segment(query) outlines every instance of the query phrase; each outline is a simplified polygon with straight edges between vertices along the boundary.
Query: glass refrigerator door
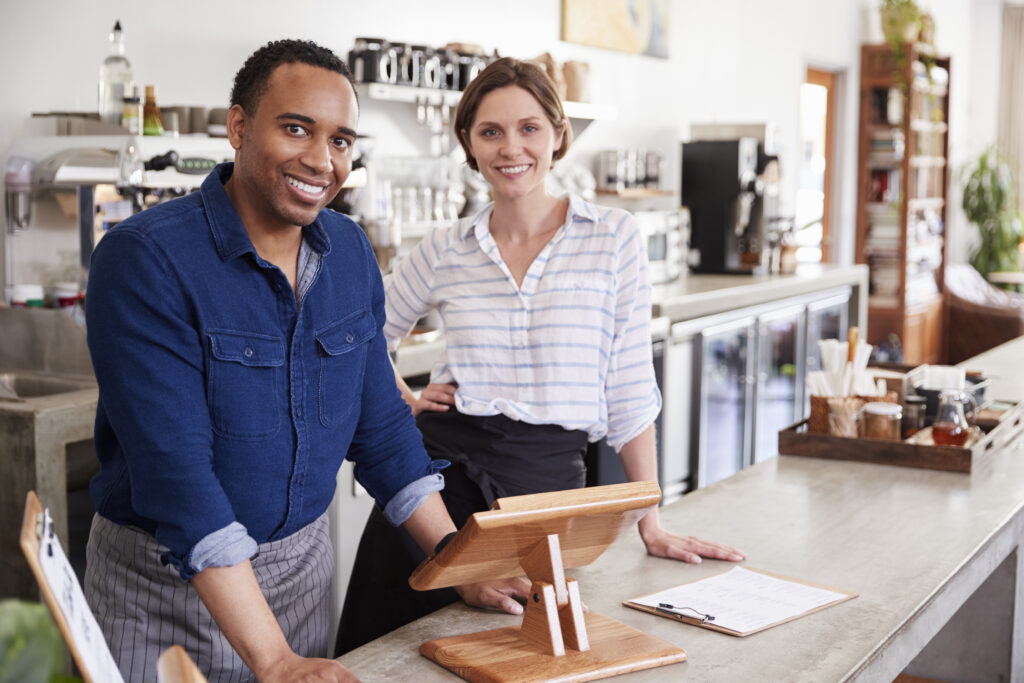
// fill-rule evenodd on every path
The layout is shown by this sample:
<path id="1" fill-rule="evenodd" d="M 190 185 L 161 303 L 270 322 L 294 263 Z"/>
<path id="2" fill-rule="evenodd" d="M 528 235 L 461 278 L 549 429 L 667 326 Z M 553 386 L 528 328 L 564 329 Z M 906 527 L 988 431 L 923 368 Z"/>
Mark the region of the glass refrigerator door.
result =
<path id="1" fill-rule="evenodd" d="M 799 420 L 802 409 L 802 389 L 804 381 L 799 360 L 803 355 L 805 310 L 802 305 L 776 311 L 760 316 L 758 320 L 758 357 L 755 420 L 756 435 L 752 462 L 756 463 L 778 455 L 778 433 Z"/>
<path id="2" fill-rule="evenodd" d="M 728 477 L 740 471 L 749 460 L 748 453 L 750 440 L 752 407 L 754 319 L 749 317 L 703 330 L 701 338 L 700 423 L 698 465 L 698 486 L 702 487 Z"/>
<path id="3" fill-rule="evenodd" d="M 663 415 L 661 481 L 664 505 L 676 499 L 695 486 L 691 465 L 695 451 L 694 439 L 696 435 L 697 378 L 695 374 L 700 366 L 697 361 L 698 336 L 700 329 L 689 321 L 672 324 L 665 357 L 665 388 L 663 394 Z"/>
<path id="4" fill-rule="evenodd" d="M 842 293 L 809 303 L 807 311 L 806 358 L 806 372 L 818 371 L 822 369 L 821 354 L 818 342 L 825 339 L 837 339 L 844 342 L 847 336 L 848 320 L 851 292 L 847 290 Z M 810 407 L 810 393 L 805 391 L 803 416 L 809 415 Z"/>

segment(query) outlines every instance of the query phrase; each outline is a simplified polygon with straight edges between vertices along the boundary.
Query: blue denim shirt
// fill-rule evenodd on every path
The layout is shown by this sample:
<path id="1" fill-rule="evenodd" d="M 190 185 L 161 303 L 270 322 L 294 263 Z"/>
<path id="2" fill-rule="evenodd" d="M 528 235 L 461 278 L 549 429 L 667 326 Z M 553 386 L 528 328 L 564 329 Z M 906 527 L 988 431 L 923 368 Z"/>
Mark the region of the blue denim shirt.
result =
<path id="1" fill-rule="evenodd" d="M 207 177 L 199 192 L 149 209 L 119 224 L 101 239 L 92 257 L 86 310 L 89 346 L 100 390 L 94 438 L 102 469 L 89 486 L 98 513 L 119 524 L 140 527 L 169 549 L 165 556 L 186 580 L 208 566 L 230 566 L 251 557 L 258 543 L 287 537 L 324 514 L 334 494 L 337 471 L 346 456 L 354 462 L 355 476 L 384 509 L 392 524 L 402 523 L 428 494 L 443 487 L 442 477 L 425 452 L 410 411 L 397 390 L 383 335 L 384 295 L 379 271 L 364 233 L 348 218 L 327 210 L 303 230 L 305 272 L 300 272 L 301 306 L 284 274 L 257 254 L 223 186 L 234 166 L 221 164 Z"/>

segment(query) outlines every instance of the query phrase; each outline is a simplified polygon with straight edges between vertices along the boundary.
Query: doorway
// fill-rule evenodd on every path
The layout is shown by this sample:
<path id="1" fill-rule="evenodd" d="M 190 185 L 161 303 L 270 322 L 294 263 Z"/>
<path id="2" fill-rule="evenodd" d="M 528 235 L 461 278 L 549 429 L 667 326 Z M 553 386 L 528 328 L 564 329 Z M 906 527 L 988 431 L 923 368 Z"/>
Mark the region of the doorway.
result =
<path id="1" fill-rule="evenodd" d="M 799 145 L 795 210 L 794 242 L 797 246 L 796 256 L 798 263 L 829 262 L 830 222 L 832 203 L 832 180 L 834 165 L 834 124 L 837 74 L 833 72 L 808 67 L 805 80 L 800 89 L 799 110 Z"/>

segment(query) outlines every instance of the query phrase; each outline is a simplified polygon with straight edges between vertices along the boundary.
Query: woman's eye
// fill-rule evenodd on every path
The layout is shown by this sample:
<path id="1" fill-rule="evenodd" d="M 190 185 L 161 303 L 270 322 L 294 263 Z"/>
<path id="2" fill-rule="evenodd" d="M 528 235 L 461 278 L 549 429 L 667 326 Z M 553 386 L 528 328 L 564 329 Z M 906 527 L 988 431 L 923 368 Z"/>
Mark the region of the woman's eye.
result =
<path id="1" fill-rule="evenodd" d="M 487 129 L 481 132 L 482 137 L 493 137 L 498 135 L 498 131 L 494 129 Z"/>
<path id="2" fill-rule="evenodd" d="M 528 133 L 530 133 L 534 132 L 538 130 L 538 127 L 534 125 L 530 124 L 525 126 L 524 127 L 524 131 Z"/>

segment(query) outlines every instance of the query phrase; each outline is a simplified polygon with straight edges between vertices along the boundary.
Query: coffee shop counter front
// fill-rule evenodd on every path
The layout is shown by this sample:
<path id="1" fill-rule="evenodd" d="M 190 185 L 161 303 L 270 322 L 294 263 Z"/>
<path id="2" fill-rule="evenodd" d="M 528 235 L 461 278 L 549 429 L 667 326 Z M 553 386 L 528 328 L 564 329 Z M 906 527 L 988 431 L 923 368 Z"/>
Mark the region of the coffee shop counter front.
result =
<path id="1" fill-rule="evenodd" d="M 1020 680 L 1024 674 L 1024 606 L 1018 598 L 1024 528 L 1024 452 L 1020 438 L 996 452 L 990 452 L 967 474 L 783 455 L 752 466 L 727 479 L 698 490 L 661 509 L 663 525 L 678 532 L 726 542 L 746 552 L 744 565 L 858 593 L 857 598 L 741 639 L 626 608 L 621 601 L 725 571 L 731 564 L 713 560 L 693 566 L 647 556 L 637 533 L 627 532 L 591 565 L 567 572 L 579 581 L 582 597 L 590 610 L 618 620 L 687 650 L 689 661 L 625 675 L 628 681 L 891 681 L 902 672 L 945 680 Z M 420 682 L 456 680 L 451 674 L 417 653 L 426 640 L 519 624 L 519 618 L 470 608 L 458 602 L 344 656 L 340 661 L 365 681 L 416 680 Z M 1024 337 L 961 364 L 994 377 L 993 398 L 1024 400 Z"/>
<path id="2" fill-rule="evenodd" d="M 866 265 L 806 265 L 791 274 L 759 275 L 733 274 L 688 274 L 670 283 L 654 285 L 652 294 L 653 318 L 665 318 L 670 324 L 762 305 L 804 298 L 845 287 L 851 292 L 848 324 L 860 326 L 866 333 L 868 269 Z M 397 351 L 396 363 L 403 378 L 429 373 L 442 352 L 443 344 L 439 337 L 419 336 L 402 342 Z"/>

